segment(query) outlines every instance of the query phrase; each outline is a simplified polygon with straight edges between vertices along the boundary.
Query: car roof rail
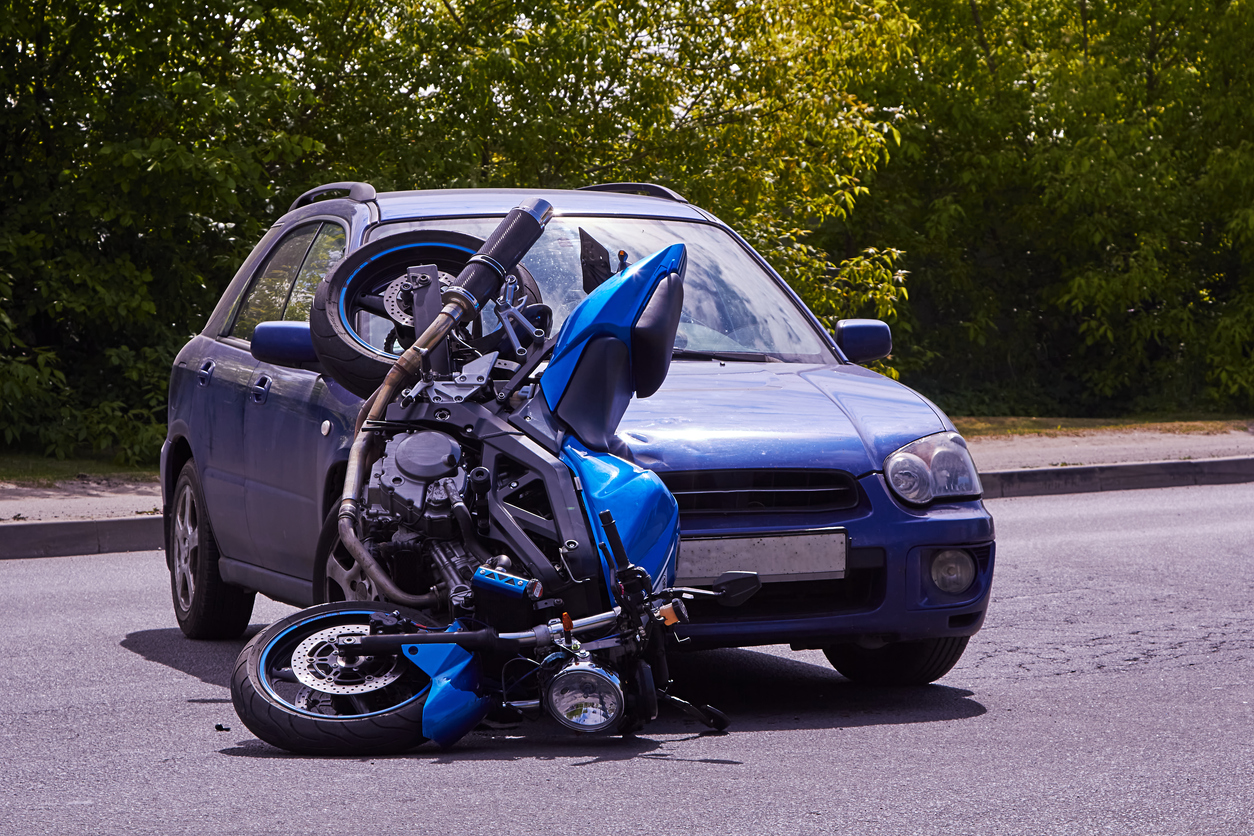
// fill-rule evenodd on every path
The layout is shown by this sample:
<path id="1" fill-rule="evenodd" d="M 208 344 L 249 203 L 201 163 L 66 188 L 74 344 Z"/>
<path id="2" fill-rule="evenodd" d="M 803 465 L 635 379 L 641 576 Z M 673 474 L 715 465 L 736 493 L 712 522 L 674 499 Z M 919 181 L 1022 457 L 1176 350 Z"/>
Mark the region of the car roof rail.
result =
<path id="1" fill-rule="evenodd" d="M 347 181 L 327 184 L 311 189 L 302 194 L 291 204 L 289 211 L 311 204 L 319 197 L 334 191 L 348 191 L 348 199 L 358 202 L 364 202 L 374 200 L 377 194 L 375 189 L 370 183 Z"/>
<path id="2" fill-rule="evenodd" d="M 644 194 L 648 196 L 661 198 L 683 203 L 689 203 L 686 199 L 672 189 L 653 183 L 625 182 L 616 182 L 614 183 L 595 184 L 578 187 L 579 190 L 610 192 L 629 194 Z"/>

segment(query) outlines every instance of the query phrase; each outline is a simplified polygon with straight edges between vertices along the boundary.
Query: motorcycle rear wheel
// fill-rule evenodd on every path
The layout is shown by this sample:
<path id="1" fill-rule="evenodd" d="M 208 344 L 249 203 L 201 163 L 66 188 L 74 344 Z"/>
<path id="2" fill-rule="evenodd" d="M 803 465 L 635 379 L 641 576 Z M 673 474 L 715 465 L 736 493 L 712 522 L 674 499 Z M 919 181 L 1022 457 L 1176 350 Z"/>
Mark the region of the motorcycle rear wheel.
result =
<path id="1" fill-rule="evenodd" d="M 386 319 L 377 313 L 388 288 L 399 278 L 404 277 L 409 266 L 435 264 L 442 273 L 455 277 L 483 244 L 482 240 L 465 234 L 438 230 L 418 230 L 395 234 L 364 245 L 340 262 L 317 288 L 310 315 L 311 336 L 317 356 L 328 374 L 342 386 L 362 398 L 368 397 L 378 388 L 400 354 L 430 322 L 413 323 L 411 331 L 393 330 L 396 340 L 393 351 L 385 350 L 361 331 L 371 322 L 376 327 L 388 327 Z M 529 272 L 520 265 L 515 270 L 530 305 L 542 302 L 539 287 Z"/>
<path id="2" fill-rule="evenodd" d="M 296 664 L 312 669 L 325 660 L 326 642 L 317 640 L 316 634 L 335 629 L 361 633 L 375 612 L 397 612 L 421 625 L 435 627 L 420 613 L 388 604 L 368 602 L 343 602 L 319 605 L 300 611 L 267 627 L 249 642 L 238 657 L 230 685 L 235 710 L 246 726 L 261 740 L 292 753 L 310 755 L 380 755 L 404 752 L 426 741 L 422 734 L 422 716 L 431 680 L 420 669 L 397 657 L 364 657 L 354 683 L 335 688 L 343 693 L 318 692 L 300 683 L 293 671 Z M 387 682 L 375 688 L 370 681 Z"/>

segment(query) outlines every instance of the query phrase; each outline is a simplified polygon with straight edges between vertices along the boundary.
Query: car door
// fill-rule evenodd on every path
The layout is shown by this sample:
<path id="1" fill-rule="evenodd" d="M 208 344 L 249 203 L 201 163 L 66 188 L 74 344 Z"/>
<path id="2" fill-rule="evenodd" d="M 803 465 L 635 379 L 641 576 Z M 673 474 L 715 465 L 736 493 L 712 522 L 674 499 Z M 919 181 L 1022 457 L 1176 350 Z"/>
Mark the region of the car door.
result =
<path id="1" fill-rule="evenodd" d="M 317 223 L 294 228 L 279 240 L 261 264 L 216 342 L 203 356 L 196 371 L 205 390 L 200 426 L 209 428 L 204 452 L 197 455 L 207 504 L 216 538 L 223 555 L 252 563 L 256 552 L 249 523 L 246 478 L 245 406 L 251 401 L 258 363 L 249 351 L 249 340 L 257 323 L 280 317 L 291 286 L 318 229 Z"/>
<path id="2" fill-rule="evenodd" d="M 340 398 L 316 371 L 258 363 L 253 370 L 248 399 L 244 406 L 245 490 L 248 496 L 247 515 L 254 563 L 262 568 L 308 583 L 321 525 L 324 483 L 327 466 L 343 436 L 343 421 L 332 406 L 354 396 L 337 388 Z M 316 287 L 344 254 L 346 238 L 345 228 L 333 220 L 312 224 L 314 231 L 281 307 L 267 312 L 270 320 L 307 321 Z M 323 422 L 329 420 L 336 431 L 323 434 Z M 294 592 L 288 598 L 303 599 Z M 287 579 L 275 579 L 289 586 Z"/>

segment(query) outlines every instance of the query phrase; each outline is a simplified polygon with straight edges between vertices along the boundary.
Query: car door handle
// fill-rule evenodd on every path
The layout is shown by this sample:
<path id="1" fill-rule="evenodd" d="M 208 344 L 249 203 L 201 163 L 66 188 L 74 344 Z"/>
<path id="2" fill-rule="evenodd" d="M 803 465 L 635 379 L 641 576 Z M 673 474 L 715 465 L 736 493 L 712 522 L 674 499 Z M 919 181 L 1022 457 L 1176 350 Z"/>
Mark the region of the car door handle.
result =
<path id="1" fill-rule="evenodd" d="M 253 384 L 251 388 L 251 394 L 252 400 L 256 403 L 261 404 L 265 402 L 271 387 L 272 379 L 268 376 L 262 374 Z"/>
<path id="2" fill-rule="evenodd" d="M 210 382 L 216 365 L 213 360 L 206 360 L 201 366 L 197 372 L 198 381 L 198 385 L 202 387 L 208 386 Z"/>

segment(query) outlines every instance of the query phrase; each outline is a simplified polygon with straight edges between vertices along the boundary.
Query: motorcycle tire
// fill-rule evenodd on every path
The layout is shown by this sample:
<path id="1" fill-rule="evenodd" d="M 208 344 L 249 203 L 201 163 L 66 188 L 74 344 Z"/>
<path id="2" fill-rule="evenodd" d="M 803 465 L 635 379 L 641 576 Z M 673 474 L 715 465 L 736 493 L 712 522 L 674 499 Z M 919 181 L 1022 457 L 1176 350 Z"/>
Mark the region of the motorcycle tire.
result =
<path id="1" fill-rule="evenodd" d="M 200 640 L 227 640 L 239 638 L 249 625 L 255 599 L 255 592 L 228 584 L 222 580 L 218 570 L 219 551 L 209 519 L 195 461 L 189 460 L 183 467 L 176 482 L 166 544 L 167 565 L 170 573 L 172 598 L 177 621 L 186 638 Z"/>
<path id="2" fill-rule="evenodd" d="M 319 632 L 337 627 L 360 633 L 374 612 L 398 613 L 420 625 L 440 629 L 419 612 L 388 604 L 368 602 L 345 602 L 320 605 L 302 610 L 267 627 L 250 640 L 238 657 L 231 681 L 232 700 L 237 713 L 249 730 L 264 742 L 296 754 L 373 756 L 404 752 L 423 743 L 422 716 L 431 680 L 420 669 L 398 657 L 366 657 L 352 672 L 352 678 L 335 680 L 343 693 L 333 695 L 301 685 L 292 670 L 295 664 L 317 669 L 319 659 L 325 666 L 326 641 L 305 642 Z M 293 656 L 305 644 L 304 659 Z M 335 667 L 336 678 L 344 671 Z"/>
<path id="3" fill-rule="evenodd" d="M 328 375 L 358 397 L 367 398 L 377 389 L 401 352 L 412 342 L 412 337 L 398 345 L 395 353 L 383 350 L 358 333 L 359 314 L 367 309 L 362 303 L 375 296 L 377 306 L 384 290 L 411 266 L 433 264 L 444 274 L 456 276 L 484 242 L 474 236 L 441 230 L 418 230 L 395 234 L 369 243 L 354 251 L 338 264 L 317 288 L 310 314 L 310 326 L 315 352 Z M 518 276 L 531 304 L 541 302 L 538 286 L 525 269 L 519 267 Z M 430 323 L 414 323 L 419 333 Z"/>
<path id="4" fill-rule="evenodd" d="M 958 662 L 969 642 L 969 636 L 937 638 L 888 644 L 880 648 L 870 649 L 854 644 L 839 644 L 824 648 L 824 653 L 835 669 L 848 679 L 858 684 L 898 686 L 913 686 L 929 684 L 947 674 Z"/>

